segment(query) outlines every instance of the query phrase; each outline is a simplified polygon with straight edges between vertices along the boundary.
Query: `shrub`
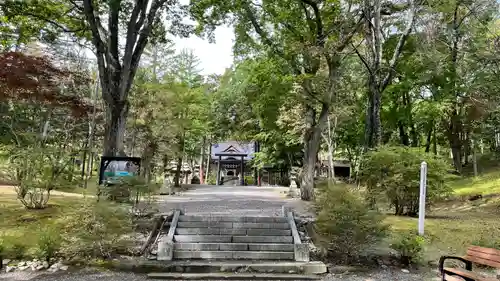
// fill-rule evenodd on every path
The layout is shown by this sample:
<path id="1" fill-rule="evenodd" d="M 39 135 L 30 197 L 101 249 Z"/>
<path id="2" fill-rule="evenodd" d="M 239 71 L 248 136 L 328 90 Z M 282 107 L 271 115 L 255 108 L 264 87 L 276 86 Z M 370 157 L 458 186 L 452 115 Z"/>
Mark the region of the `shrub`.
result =
<path id="1" fill-rule="evenodd" d="M 52 228 L 44 228 L 39 234 L 37 245 L 37 256 L 42 259 L 48 262 L 59 252 L 61 245 L 61 235 L 56 229 Z"/>
<path id="2" fill-rule="evenodd" d="M 395 215 L 405 215 L 414 216 L 418 214 L 419 202 L 419 189 L 420 167 L 422 161 L 426 161 L 428 166 L 427 177 L 427 196 L 426 202 L 430 204 L 436 200 L 448 194 L 450 189 L 446 184 L 447 178 L 452 176 L 448 174 L 450 167 L 445 160 L 437 156 L 414 149 L 403 147 L 381 147 L 379 150 L 368 153 L 363 161 L 360 176 L 361 182 L 366 185 L 372 203 L 382 199 L 395 209 Z"/>
<path id="3" fill-rule="evenodd" d="M 342 258 L 351 258 L 356 256 L 367 247 L 379 241 L 386 236 L 388 227 L 383 222 L 383 216 L 379 213 L 370 209 L 361 194 L 356 191 L 352 190 L 349 186 L 337 184 L 329 188 L 321 187 L 324 191 L 318 198 L 316 204 L 318 232 L 322 235 L 327 245 L 325 245 L 332 253 Z"/>
<path id="4" fill-rule="evenodd" d="M 399 255 L 402 264 L 406 266 L 419 261 L 421 257 L 422 251 L 423 253 L 425 243 L 425 239 L 413 231 L 409 231 L 402 234 L 398 235 L 398 237 L 394 239 L 393 243 L 391 244 L 391 248 L 397 251 Z"/>
<path id="5" fill-rule="evenodd" d="M 246 176 L 244 177 L 245 185 L 255 185 L 255 181 L 253 176 Z"/>
<path id="6" fill-rule="evenodd" d="M 67 213 L 59 222 L 63 231 L 62 233 L 63 243 L 62 251 L 68 256 L 107 258 L 112 257 L 116 251 L 116 245 L 123 240 L 123 236 L 132 232 L 132 224 L 130 215 L 127 209 L 117 204 L 107 201 L 96 202 L 91 200 L 86 200 L 82 205 Z"/>
<path id="7" fill-rule="evenodd" d="M 124 203 L 129 202 L 130 202 L 132 193 L 129 185 L 121 183 L 115 183 L 117 184 L 112 184 L 104 186 L 105 187 L 100 187 L 100 193 L 102 193 L 97 196 L 103 195 L 106 200 Z"/>
<path id="8" fill-rule="evenodd" d="M 17 199 L 28 209 L 42 209 L 46 208 L 49 200 L 51 190 L 55 189 L 62 186 L 67 185 L 67 181 L 64 176 L 73 172 L 69 167 L 74 167 L 69 164 L 71 162 L 71 158 L 64 159 L 59 148 L 41 147 L 27 147 L 10 152 L 9 165 L 12 170 L 12 174 L 16 176 L 15 181 L 18 183 L 16 187 Z"/>

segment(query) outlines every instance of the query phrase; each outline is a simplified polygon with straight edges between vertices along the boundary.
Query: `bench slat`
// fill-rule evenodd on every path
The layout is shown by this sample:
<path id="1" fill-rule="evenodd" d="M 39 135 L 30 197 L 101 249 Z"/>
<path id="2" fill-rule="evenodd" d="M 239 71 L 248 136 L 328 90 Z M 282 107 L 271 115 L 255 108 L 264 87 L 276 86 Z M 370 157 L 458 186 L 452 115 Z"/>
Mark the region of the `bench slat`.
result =
<path id="1" fill-rule="evenodd" d="M 445 275 L 445 280 L 448 281 L 465 281 L 465 279 L 464 278 L 458 277 L 451 275 Z"/>
<path id="2" fill-rule="evenodd" d="M 490 260 L 494 262 L 500 262 L 500 256 L 494 255 L 487 253 L 471 251 L 469 251 L 471 250 L 467 251 L 467 256 L 473 257 L 477 257 L 483 259 Z"/>
<path id="3" fill-rule="evenodd" d="M 469 254 L 469 251 L 473 252 L 477 252 L 491 255 L 496 256 L 500 259 L 500 250 L 495 249 L 491 248 L 487 248 L 478 246 L 470 246 L 467 251 Z"/>
<path id="4" fill-rule="evenodd" d="M 493 261 L 488 259 L 482 258 L 476 255 L 477 256 L 465 256 L 464 258 L 470 261 L 475 263 L 489 266 L 497 268 L 500 268 L 500 262 L 496 261 Z"/>
<path id="5" fill-rule="evenodd" d="M 451 273 L 468 278 L 475 279 L 473 280 L 480 281 L 499 281 L 495 278 L 493 278 L 485 277 L 479 274 L 464 269 L 456 268 L 444 268 L 444 271 L 448 273 Z"/>

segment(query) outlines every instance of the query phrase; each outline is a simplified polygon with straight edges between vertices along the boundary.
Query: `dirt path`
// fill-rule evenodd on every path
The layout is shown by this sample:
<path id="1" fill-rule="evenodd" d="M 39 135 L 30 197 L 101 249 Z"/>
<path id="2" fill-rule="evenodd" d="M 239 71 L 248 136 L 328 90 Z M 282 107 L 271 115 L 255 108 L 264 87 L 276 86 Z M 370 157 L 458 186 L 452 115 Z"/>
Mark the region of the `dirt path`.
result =
<path id="1" fill-rule="evenodd" d="M 61 272 L 50 274 L 46 273 L 26 272 L 16 272 L 5 274 L 0 274 L 0 281 L 125 281 L 144 281 L 149 280 L 145 274 L 137 274 L 121 272 L 101 271 L 93 269 L 86 269 L 74 272 Z M 381 270 L 366 272 L 354 272 L 346 274 L 329 274 L 323 277 L 321 281 L 409 281 L 432 281 L 440 279 L 434 274 L 427 276 L 429 274 L 413 273 L 405 273 L 398 269 L 381 269 Z M 252 280 L 259 281 L 261 280 Z"/>

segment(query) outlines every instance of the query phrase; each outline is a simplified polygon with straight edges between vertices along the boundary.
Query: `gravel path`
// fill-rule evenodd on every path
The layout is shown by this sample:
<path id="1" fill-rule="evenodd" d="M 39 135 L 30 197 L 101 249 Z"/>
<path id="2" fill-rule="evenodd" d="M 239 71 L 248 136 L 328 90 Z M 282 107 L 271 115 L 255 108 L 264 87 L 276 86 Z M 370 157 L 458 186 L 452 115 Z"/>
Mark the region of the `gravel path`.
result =
<path id="1" fill-rule="evenodd" d="M 0 274 L 0 280 L 3 281 L 143 281 L 150 280 L 144 275 L 128 273 L 104 271 L 100 272 L 96 272 L 95 270 L 83 270 L 78 272 L 67 273 L 44 274 L 29 272 L 17 272 L 5 274 Z M 398 269 L 386 269 L 375 272 L 352 273 L 346 274 L 330 274 L 324 277 L 323 281 L 405 281 L 440 280 L 436 277 L 426 278 L 419 274 L 406 273 L 402 272 Z M 260 280 L 252 280 L 256 281 Z"/>
<path id="2" fill-rule="evenodd" d="M 182 209 L 188 214 L 205 214 L 209 213 L 213 214 L 224 215 L 267 216 L 280 216 L 283 205 L 293 207 L 298 213 L 304 213 L 304 206 L 299 199 L 286 198 L 286 192 L 289 188 L 277 187 L 234 186 L 212 186 L 200 185 L 177 195 L 160 197 L 159 209 L 163 212 L 167 212 L 173 209 Z"/>
<path id="3" fill-rule="evenodd" d="M 398 269 L 385 269 L 376 271 L 368 272 L 356 273 L 342 274 L 329 274 L 322 279 L 325 281 L 385 281 L 430 281 L 439 280 L 441 279 L 434 274 L 428 273 L 408 273 L 402 272 Z"/>
<path id="4" fill-rule="evenodd" d="M 91 269 L 83 270 L 76 272 L 43 273 L 29 272 L 15 272 L 3 274 L 0 274 L 0 280 L 3 281 L 143 281 L 148 280 L 146 275 L 141 275 L 128 273 L 105 271 L 98 271 Z"/>

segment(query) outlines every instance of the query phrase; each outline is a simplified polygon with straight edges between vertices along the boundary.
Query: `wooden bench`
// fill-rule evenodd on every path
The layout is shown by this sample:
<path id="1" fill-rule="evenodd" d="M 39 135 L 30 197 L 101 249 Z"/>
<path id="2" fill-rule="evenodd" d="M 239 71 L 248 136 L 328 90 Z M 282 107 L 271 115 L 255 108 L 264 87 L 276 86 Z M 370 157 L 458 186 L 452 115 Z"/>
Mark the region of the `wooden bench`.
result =
<path id="1" fill-rule="evenodd" d="M 448 256 L 441 256 L 439 263 L 439 268 L 443 281 L 457 281 L 461 280 L 472 281 L 499 281 L 499 279 L 490 277 L 486 277 L 472 271 L 472 263 L 496 268 L 500 268 L 500 250 L 476 246 L 469 246 L 466 256 L 462 257 Z M 465 269 L 461 268 L 455 268 L 445 267 L 444 262 L 449 259 L 461 261 L 465 265 Z"/>

